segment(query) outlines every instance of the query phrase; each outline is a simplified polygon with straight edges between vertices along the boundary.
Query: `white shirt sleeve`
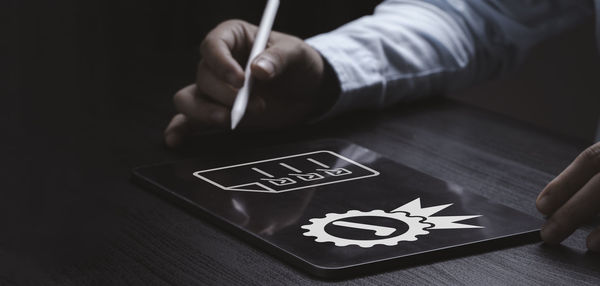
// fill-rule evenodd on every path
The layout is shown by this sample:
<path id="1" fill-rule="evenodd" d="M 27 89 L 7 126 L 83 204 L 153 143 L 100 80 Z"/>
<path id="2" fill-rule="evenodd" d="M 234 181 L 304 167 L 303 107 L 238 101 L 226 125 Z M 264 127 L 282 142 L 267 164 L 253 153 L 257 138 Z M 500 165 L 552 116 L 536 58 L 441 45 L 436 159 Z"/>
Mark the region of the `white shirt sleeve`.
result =
<path id="1" fill-rule="evenodd" d="M 542 1 L 520 0 L 388 0 L 377 6 L 373 15 L 362 17 L 335 30 L 306 40 L 308 44 L 317 49 L 333 68 L 339 80 L 341 92 L 337 101 L 326 117 L 350 110 L 363 109 L 377 109 L 408 99 L 446 92 L 471 85 L 479 81 L 495 77 L 513 68 L 533 45 L 546 38 L 578 24 L 594 14 L 593 1 L 577 0 L 546 0 Z"/>

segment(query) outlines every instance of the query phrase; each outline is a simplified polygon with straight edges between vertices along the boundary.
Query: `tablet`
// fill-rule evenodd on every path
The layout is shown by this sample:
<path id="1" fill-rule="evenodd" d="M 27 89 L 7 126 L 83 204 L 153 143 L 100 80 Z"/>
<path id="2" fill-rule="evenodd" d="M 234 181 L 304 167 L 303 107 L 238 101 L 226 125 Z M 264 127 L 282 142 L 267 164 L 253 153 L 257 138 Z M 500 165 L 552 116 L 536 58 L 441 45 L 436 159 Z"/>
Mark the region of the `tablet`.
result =
<path id="1" fill-rule="evenodd" d="M 398 158 L 391 159 L 365 148 L 345 141 L 333 140 L 321 140 L 267 148 L 241 153 L 216 152 L 211 156 L 136 168 L 132 171 L 136 181 L 196 213 L 245 240 L 291 264 L 319 277 L 342 278 L 397 267 L 403 267 L 462 256 L 475 252 L 539 240 L 540 220 L 477 195 L 455 183 L 446 182 L 403 165 Z"/>

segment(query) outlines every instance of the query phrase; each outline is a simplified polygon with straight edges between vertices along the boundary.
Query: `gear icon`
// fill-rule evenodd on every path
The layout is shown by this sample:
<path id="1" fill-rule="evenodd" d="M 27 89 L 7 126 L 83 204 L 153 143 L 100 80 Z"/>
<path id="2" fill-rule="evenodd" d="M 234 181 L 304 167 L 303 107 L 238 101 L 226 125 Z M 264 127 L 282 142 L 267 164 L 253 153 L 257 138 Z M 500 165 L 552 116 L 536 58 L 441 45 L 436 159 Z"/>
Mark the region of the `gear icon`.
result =
<path id="1" fill-rule="evenodd" d="M 378 245 L 394 246 L 403 241 L 416 241 L 418 235 L 425 235 L 430 233 L 427 229 L 434 227 L 433 223 L 426 222 L 426 218 L 422 216 L 416 216 L 404 211 L 386 212 L 382 210 L 373 210 L 368 212 L 364 212 L 356 210 L 351 210 L 343 214 L 329 213 L 323 218 L 314 218 L 309 220 L 311 224 L 300 226 L 308 231 L 302 234 L 305 236 L 314 236 L 316 242 L 332 242 L 337 246 L 341 246 L 356 245 L 365 248 L 369 248 Z M 330 234 L 325 231 L 325 227 L 330 224 L 340 220 L 355 217 L 380 217 L 393 219 L 401 221 L 408 225 L 408 230 L 396 236 L 370 240 L 363 240 L 342 238 Z"/>

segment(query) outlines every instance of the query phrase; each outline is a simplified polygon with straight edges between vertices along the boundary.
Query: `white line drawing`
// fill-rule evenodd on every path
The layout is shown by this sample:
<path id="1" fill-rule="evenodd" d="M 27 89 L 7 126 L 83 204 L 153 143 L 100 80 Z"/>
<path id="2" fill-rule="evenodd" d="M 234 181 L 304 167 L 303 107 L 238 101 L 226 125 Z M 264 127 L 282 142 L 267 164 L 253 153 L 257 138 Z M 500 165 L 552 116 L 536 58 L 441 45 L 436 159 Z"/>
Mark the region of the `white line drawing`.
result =
<path id="1" fill-rule="evenodd" d="M 285 163 L 280 163 L 278 164 L 293 171 L 297 173 L 303 173 L 302 171 L 291 166 Z"/>
<path id="2" fill-rule="evenodd" d="M 395 228 L 379 226 L 369 224 L 365 224 L 353 222 L 341 221 L 335 221 L 331 223 L 334 225 L 345 227 L 358 229 L 369 230 L 374 231 L 375 236 L 384 236 L 382 237 L 388 236 L 395 232 L 396 230 Z"/>
<path id="3" fill-rule="evenodd" d="M 313 181 L 322 179 L 326 178 L 322 175 L 317 173 L 308 173 L 304 174 L 290 174 L 288 175 L 295 176 L 301 180 L 306 181 Z"/>
<path id="4" fill-rule="evenodd" d="M 482 215 L 446 216 L 431 216 L 453 204 L 448 204 L 422 208 L 420 198 L 418 198 L 395 209 L 390 212 L 386 212 L 382 210 L 374 210 L 366 212 L 355 210 L 350 210 L 345 213 L 340 214 L 336 213 L 328 213 L 324 218 L 313 218 L 308 220 L 312 223 L 301 226 L 302 229 L 309 230 L 302 235 L 315 237 L 315 241 L 321 243 L 332 242 L 339 247 L 354 245 L 364 248 L 368 248 L 378 245 L 394 246 L 403 241 L 417 241 L 417 236 L 429 234 L 429 230 L 444 229 L 461 229 L 484 228 L 481 226 L 458 223 L 461 221 L 479 217 Z M 388 218 L 398 220 L 408 225 L 408 230 L 400 234 L 390 236 L 397 230 L 389 227 L 344 221 L 344 219 L 357 217 L 371 217 Z M 357 229 L 370 230 L 374 231 L 375 236 L 382 237 L 369 240 L 338 237 L 328 233 L 324 228 L 330 224 L 343 227 Z"/>
<path id="5" fill-rule="evenodd" d="M 334 169 L 317 169 L 318 171 L 322 171 L 331 176 L 341 176 L 348 175 L 352 174 L 352 172 L 346 169 L 342 168 L 336 168 Z"/>
<path id="6" fill-rule="evenodd" d="M 307 158 L 307 160 L 313 163 L 318 165 L 323 168 L 327 169 L 331 169 L 329 168 L 331 167 L 325 164 L 323 164 L 323 163 L 311 158 Z"/>
<path id="7" fill-rule="evenodd" d="M 251 183 L 239 185 L 229 187 L 230 190 L 240 191 L 255 192 L 277 192 L 277 191 L 259 182 L 253 182 Z M 257 191 L 259 190 L 264 190 L 262 191 Z M 249 187 L 252 186 L 252 188 Z"/>
<path id="8" fill-rule="evenodd" d="M 276 186 L 282 186 L 294 184 L 297 182 L 293 180 L 293 179 L 285 177 L 281 177 L 283 178 L 269 179 L 260 179 L 263 180 L 267 181 L 270 183 Z"/>
<path id="9" fill-rule="evenodd" d="M 279 193 L 344 182 L 378 176 L 379 172 L 334 152 L 327 150 L 309 152 L 261 160 L 221 167 L 197 171 L 193 173 L 194 176 L 206 182 L 223 190 L 232 191 Z M 314 170 L 319 172 L 310 172 L 306 173 L 293 166 L 297 163 L 290 164 L 281 160 L 292 160 L 306 155 L 306 160 L 326 169 Z M 345 167 L 330 169 L 329 165 L 323 163 L 324 158 L 338 163 L 334 165 Z M 228 174 L 233 170 L 244 173 L 243 176 Z M 246 177 L 254 177 L 251 181 L 240 181 Z M 268 172 L 261 167 L 269 163 Z M 277 167 L 281 170 L 277 175 L 273 172 Z M 291 170 L 296 173 L 281 172 L 285 170 Z M 299 179 L 294 180 L 286 176 L 292 176 Z M 269 180 L 268 184 L 262 183 Z M 259 173 L 262 177 L 256 177 Z"/>
<path id="10" fill-rule="evenodd" d="M 270 178 L 274 178 L 274 176 L 262 170 L 255 167 L 251 168 L 251 169 L 261 174 L 265 175 L 265 176 Z"/>

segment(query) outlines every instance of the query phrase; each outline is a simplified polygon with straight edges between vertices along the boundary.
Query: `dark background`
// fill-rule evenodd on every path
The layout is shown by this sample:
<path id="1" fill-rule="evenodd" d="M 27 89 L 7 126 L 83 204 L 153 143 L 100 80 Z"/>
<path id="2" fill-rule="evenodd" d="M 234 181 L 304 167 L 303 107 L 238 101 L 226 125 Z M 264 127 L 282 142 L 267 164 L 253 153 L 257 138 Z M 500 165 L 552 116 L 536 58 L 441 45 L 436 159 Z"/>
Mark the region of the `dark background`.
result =
<path id="1" fill-rule="evenodd" d="M 98 106 L 114 107 L 135 101 L 142 109 L 145 101 L 166 100 L 165 105 L 170 106 L 170 97 L 177 89 L 192 80 L 197 59 L 196 48 L 206 33 L 221 21 L 234 18 L 244 19 L 257 24 L 264 8 L 264 1 L 132 1 L 5 1 L 7 17 L 2 20 L 8 22 L 8 34 L 3 42 L 8 46 L 9 89 L 23 96 L 13 96 L 9 106 L 14 106 L 12 116 L 22 117 L 45 106 L 60 108 L 54 115 L 66 121 L 82 116 L 93 115 Z M 359 16 L 370 13 L 378 1 L 283 1 L 274 29 L 304 37 L 318 33 L 328 31 Z M 164 97 L 150 99 L 141 86 L 166 89 Z M 123 95 L 123 84 L 136 80 L 141 89 L 128 91 L 127 96 Z M 145 80 L 138 77 L 145 72 Z"/>

